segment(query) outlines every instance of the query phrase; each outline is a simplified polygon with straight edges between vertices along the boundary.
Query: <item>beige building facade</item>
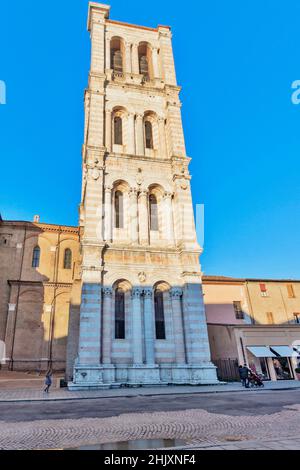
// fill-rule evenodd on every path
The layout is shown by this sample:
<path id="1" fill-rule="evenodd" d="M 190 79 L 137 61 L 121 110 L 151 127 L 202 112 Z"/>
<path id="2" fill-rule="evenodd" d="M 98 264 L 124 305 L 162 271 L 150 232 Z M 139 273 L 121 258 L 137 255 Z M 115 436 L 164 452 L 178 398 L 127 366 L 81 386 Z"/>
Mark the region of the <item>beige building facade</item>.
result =
<path id="1" fill-rule="evenodd" d="M 1 367 L 13 370 L 30 370 L 43 371 L 49 368 L 59 371 L 64 371 L 66 366 L 66 357 L 70 300 L 74 281 L 79 275 L 79 229 L 75 227 L 17 221 L 6 221 L 0 220 L 0 357 Z"/>
<path id="2" fill-rule="evenodd" d="M 214 276 L 204 276 L 203 281 L 204 297 L 212 358 L 213 362 L 219 366 L 222 375 L 227 366 L 233 374 L 238 371 L 232 367 L 233 363 L 240 364 L 247 363 L 249 367 L 253 367 L 268 380 L 300 379 L 296 370 L 300 365 L 300 280 L 238 279 Z"/>

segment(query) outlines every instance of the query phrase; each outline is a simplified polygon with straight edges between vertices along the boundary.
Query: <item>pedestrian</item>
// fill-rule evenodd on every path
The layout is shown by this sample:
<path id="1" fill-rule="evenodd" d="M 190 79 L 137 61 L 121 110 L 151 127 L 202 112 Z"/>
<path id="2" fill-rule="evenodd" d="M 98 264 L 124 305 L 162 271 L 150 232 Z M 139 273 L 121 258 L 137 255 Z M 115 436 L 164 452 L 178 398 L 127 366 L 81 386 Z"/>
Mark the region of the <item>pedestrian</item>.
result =
<path id="1" fill-rule="evenodd" d="M 46 388 L 45 386 L 44 392 L 49 393 L 50 386 L 52 385 L 52 375 L 51 371 L 48 371 L 46 375 L 45 382 Z"/>
<path id="2" fill-rule="evenodd" d="M 242 384 L 245 388 L 249 388 L 249 380 L 248 378 L 249 374 L 249 370 L 246 364 L 243 365 L 245 366 L 240 365 L 239 368 L 239 374 Z"/>

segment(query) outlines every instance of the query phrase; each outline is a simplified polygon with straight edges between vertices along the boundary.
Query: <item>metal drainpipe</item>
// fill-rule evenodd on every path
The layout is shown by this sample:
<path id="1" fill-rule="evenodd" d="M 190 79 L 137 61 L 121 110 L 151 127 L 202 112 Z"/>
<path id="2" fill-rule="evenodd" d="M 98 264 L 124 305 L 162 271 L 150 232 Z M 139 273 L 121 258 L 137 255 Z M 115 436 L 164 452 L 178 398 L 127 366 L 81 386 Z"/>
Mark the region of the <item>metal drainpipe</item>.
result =
<path id="1" fill-rule="evenodd" d="M 55 255 L 54 277 L 53 281 L 55 282 L 54 293 L 52 303 L 51 314 L 50 323 L 49 354 L 48 369 L 52 368 L 53 337 L 54 333 L 55 318 L 56 300 L 56 296 L 58 287 L 57 286 L 58 279 L 59 259 L 60 242 L 61 232 L 61 227 L 60 225 L 59 230 L 57 248 Z"/>
<path id="2" fill-rule="evenodd" d="M 23 266 L 24 256 L 25 250 L 25 246 L 27 231 L 27 225 L 25 225 L 22 254 L 21 259 L 19 275 L 18 282 L 17 296 L 16 305 L 15 317 L 14 318 L 12 340 L 11 353 L 10 355 L 11 357 L 9 369 L 13 372 L 13 365 L 14 363 L 13 356 L 15 341 L 15 336 L 17 320 L 18 311 L 19 303 L 19 298 L 21 285 L 21 281 Z"/>

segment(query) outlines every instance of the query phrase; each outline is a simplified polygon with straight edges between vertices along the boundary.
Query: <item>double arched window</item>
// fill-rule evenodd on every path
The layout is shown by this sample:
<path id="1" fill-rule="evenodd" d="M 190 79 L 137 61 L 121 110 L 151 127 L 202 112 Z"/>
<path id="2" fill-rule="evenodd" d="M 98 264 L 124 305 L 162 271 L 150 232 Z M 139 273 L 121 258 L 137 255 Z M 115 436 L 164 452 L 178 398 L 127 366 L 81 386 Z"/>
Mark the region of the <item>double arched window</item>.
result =
<path id="1" fill-rule="evenodd" d="M 37 246 L 33 249 L 32 262 L 32 267 L 36 267 L 35 268 L 39 267 L 40 261 L 40 248 L 41 247 Z"/>
<path id="2" fill-rule="evenodd" d="M 164 310 L 164 306 L 163 291 L 159 290 L 155 290 L 154 296 L 155 316 L 156 339 L 166 339 L 165 326 Z"/>
<path id="3" fill-rule="evenodd" d="M 114 144 L 118 145 L 122 145 L 123 143 L 123 139 L 122 122 L 122 118 L 119 116 L 115 116 L 114 119 Z"/>
<path id="4" fill-rule="evenodd" d="M 125 293 L 123 289 L 121 288 L 117 288 L 115 292 L 115 338 L 118 339 L 125 339 Z"/>
<path id="5" fill-rule="evenodd" d="M 71 249 L 67 248 L 64 252 L 64 265 L 63 263 L 64 269 L 71 269 L 72 263 L 72 253 Z"/>
<path id="6" fill-rule="evenodd" d="M 157 231 L 159 230 L 158 217 L 158 207 L 156 195 L 152 194 L 149 197 L 149 209 L 150 215 L 149 213 L 150 223 L 150 230 L 153 231 Z"/>
<path id="7" fill-rule="evenodd" d="M 120 191 L 116 191 L 115 194 L 114 208 L 115 210 L 115 225 L 114 223 L 115 228 L 121 229 L 124 228 L 124 208 L 123 193 Z"/>

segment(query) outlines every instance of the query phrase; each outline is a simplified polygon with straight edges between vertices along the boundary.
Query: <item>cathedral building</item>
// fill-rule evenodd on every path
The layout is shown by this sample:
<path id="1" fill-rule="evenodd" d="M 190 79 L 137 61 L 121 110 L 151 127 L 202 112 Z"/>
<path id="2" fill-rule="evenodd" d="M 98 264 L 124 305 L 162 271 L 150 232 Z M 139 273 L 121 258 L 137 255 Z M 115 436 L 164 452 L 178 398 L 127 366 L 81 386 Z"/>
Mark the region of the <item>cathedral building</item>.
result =
<path id="1" fill-rule="evenodd" d="M 186 154 L 181 115 L 180 89 L 176 80 L 170 27 L 166 26 L 152 28 L 123 23 L 109 19 L 110 6 L 91 2 L 89 6 L 88 24 L 91 40 L 91 65 L 85 97 L 85 124 L 84 129 L 82 195 L 80 210 L 81 254 L 82 258 L 80 318 L 76 321 L 71 309 L 69 337 L 70 346 L 69 365 L 76 355 L 70 388 L 72 390 L 160 384 L 205 384 L 217 382 L 215 366 L 211 362 L 203 298 L 199 257 L 201 249 L 197 242 L 192 204 L 189 169 L 190 158 Z"/>

